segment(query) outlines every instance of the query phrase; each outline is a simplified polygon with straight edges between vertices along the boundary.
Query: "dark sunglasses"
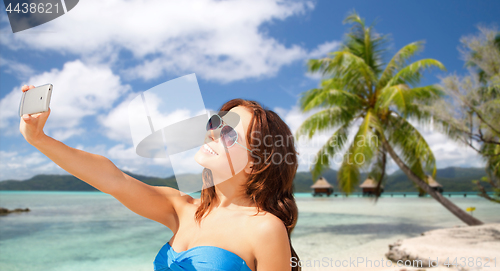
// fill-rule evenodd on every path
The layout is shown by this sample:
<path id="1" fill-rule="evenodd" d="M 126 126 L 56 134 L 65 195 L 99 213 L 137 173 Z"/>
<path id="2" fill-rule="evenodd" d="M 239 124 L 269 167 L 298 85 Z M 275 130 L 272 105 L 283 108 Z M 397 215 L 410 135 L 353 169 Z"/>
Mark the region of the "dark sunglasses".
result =
<path id="1" fill-rule="evenodd" d="M 223 145 L 227 148 L 229 148 L 237 144 L 241 146 L 251 152 L 253 151 L 249 150 L 249 149 L 237 142 L 238 138 L 238 134 L 234 129 L 234 128 L 224 123 L 223 119 L 217 114 L 213 115 L 207 122 L 206 129 L 208 131 L 215 130 L 221 128 L 220 135 L 221 141 L 222 139 Z"/>

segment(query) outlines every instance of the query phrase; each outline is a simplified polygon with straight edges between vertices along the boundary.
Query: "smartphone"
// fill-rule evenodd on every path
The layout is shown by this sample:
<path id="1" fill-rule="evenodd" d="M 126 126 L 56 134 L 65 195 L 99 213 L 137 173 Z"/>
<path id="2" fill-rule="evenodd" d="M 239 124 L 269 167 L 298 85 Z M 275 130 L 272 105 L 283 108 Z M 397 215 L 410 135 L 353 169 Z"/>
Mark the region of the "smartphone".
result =
<path id="1" fill-rule="evenodd" d="M 23 93 L 20 104 L 19 111 L 20 117 L 25 114 L 33 114 L 48 111 L 50 103 L 51 96 L 53 85 L 51 84 L 44 84 L 46 85 L 39 86 L 28 90 Z"/>

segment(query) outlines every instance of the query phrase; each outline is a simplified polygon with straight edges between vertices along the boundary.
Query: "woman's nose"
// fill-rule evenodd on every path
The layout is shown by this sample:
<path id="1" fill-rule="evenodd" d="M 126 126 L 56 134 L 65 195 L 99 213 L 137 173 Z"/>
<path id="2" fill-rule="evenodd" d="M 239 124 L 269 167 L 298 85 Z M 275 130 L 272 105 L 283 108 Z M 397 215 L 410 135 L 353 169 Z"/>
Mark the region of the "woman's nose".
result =
<path id="1" fill-rule="evenodd" d="M 207 136 L 210 142 L 211 141 L 217 142 L 218 140 L 215 133 L 214 134 L 214 130 L 210 130 L 209 132 L 208 130 Z"/>

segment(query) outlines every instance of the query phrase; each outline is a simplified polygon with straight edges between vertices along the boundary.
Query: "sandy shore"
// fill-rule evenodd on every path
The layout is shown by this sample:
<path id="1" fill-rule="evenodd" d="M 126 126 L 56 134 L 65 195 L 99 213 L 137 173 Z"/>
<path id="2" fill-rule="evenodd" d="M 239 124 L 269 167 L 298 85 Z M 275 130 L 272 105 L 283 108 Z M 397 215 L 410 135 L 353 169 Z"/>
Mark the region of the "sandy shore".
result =
<path id="1" fill-rule="evenodd" d="M 500 223 L 471 227 L 463 226 L 428 231 L 417 237 L 405 239 L 401 238 L 395 242 L 394 238 L 388 239 L 381 239 L 367 243 L 360 247 L 345 248 L 339 251 L 338 246 L 331 244 L 326 240 L 322 243 L 316 239 L 314 245 L 322 248 L 322 253 L 316 251 L 314 256 L 308 255 L 301 256 L 303 271 L 319 271 L 334 270 L 357 271 L 364 270 L 397 271 L 431 270 L 436 271 L 495 271 L 500 270 Z M 306 240 L 297 240 L 301 246 L 307 245 Z M 489 258 L 489 267 L 484 267 Z M 446 262 L 450 264 L 450 267 L 445 266 Z M 452 263 L 456 258 L 455 267 Z M 328 255 L 328 251 L 335 252 Z M 403 262 L 407 261 L 407 267 Z M 428 268 L 429 263 L 433 266 Z M 494 260 L 496 256 L 496 267 Z M 398 267 L 398 260 L 401 260 Z"/>

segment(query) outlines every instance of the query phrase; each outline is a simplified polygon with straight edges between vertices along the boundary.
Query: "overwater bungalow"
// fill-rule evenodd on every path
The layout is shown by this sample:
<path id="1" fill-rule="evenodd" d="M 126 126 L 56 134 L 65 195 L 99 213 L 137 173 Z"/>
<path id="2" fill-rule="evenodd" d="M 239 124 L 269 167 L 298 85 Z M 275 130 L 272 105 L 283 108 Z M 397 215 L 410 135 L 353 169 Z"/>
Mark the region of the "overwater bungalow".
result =
<path id="1" fill-rule="evenodd" d="M 435 191 L 440 192 L 438 193 L 443 193 L 443 189 L 442 185 L 437 182 L 432 176 L 428 175 L 427 178 L 428 183 L 431 188 Z"/>
<path id="2" fill-rule="evenodd" d="M 323 177 L 320 177 L 311 187 L 313 190 L 314 188 L 313 195 L 314 196 L 321 196 L 325 193 L 328 197 L 329 196 L 333 193 L 334 189 L 332 185 Z"/>
<path id="3" fill-rule="evenodd" d="M 371 178 L 369 177 L 358 187 L 362 188 L 363 197 L 364 196 L 372 196 L 376 195 L 377 182 Z M 380 188 L 379 195 L 384 192 L 383 185 L 381 185 Z"/>

